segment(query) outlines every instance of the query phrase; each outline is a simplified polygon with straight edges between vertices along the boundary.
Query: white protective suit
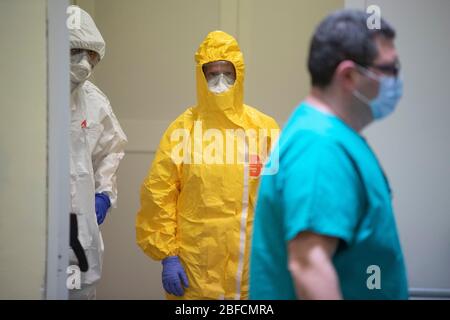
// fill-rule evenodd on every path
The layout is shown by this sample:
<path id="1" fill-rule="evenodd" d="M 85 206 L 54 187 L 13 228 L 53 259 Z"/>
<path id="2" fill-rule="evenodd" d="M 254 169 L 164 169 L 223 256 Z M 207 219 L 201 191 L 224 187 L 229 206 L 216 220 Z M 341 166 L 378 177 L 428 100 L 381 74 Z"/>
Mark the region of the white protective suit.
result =
<path id="1" fill-rule="evenodd" d="M 103 252 L 104 247 L 95 212 L 95 194 L 104 192 L 109 196 L 112 208 L 116 206 L 117 197 L 116 172 L 120 161 L 124 155 L 124 149 L 127 139 L 114 114 L 108 99 L 95 85 L 88 81 L 83 81 L 74 88 L 71 95 L 71 162 L 70 166 L 71 180 L 71 211 L 77 214 L 78 226 L 78 237 L 87 257 L 89 268 L 87 272 L 81 274 L 81 290 L 77 289 L 70 290 L 69 295 L 71 299 L 90 299 L 95 298 L 95 283 L 101 278 Z M 97 52 L 102 60 L 105 52 L 105 44 L 103 39 L 91 17 L 85 11 L 81 10 L 81 29 L 70 29 L 70 43 L 71 49 L 85 49 Z M 71 249 L 69 264 L 78 264 L 74 254 Z"/>

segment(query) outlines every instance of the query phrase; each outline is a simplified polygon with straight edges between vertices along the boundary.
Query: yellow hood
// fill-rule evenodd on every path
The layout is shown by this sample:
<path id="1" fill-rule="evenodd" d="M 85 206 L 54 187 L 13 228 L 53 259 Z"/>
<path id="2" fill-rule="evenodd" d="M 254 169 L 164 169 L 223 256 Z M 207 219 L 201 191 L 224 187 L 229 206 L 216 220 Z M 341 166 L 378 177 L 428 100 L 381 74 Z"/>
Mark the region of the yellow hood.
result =
<path id="1" fill-rule="evenodd" d="M 230 35 L 221 31 L 213 31 L 208 34 L 198 49 L 195 55 L 196 64 L 197 96 L 197 108 L 195 108 L 201 118 L 208 120 L 209 124 L 214 124 L 224 128 L 230 127 L 229 120 L 236 125 L 242 126 L 242 119 L 244 110 L 243 103 L 244 62 L 242 53 L 236 40 Z M 233 63 L 236 73 L 236 80 L 233 86 L 227 91 L 220 94 L 216 94 L 209 91 L 207 82 L 202 69 L 203 64 L 220 60 L 225 60 Z"/>

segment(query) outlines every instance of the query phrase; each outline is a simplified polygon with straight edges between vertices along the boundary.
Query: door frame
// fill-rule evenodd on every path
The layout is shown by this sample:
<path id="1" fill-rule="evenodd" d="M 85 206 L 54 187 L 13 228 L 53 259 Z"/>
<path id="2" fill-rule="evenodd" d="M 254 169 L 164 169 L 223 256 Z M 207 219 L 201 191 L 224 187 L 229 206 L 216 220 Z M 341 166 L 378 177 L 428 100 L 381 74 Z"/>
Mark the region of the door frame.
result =
<path id="1" fill-rule="evenodd" d="M 47 0 L 47 102 L 48 106 L 47 131 L 47 213 L 47 246 L 46 273 L 44 295 L 43 299 L 68 299 L 68 293 L 66 284 L 69 248 L 69 224 L 70 202 L 70 111 L 69 34 L 66 24 L 67 17 L 66 11 L 69 4 L 69 0 Z"/>

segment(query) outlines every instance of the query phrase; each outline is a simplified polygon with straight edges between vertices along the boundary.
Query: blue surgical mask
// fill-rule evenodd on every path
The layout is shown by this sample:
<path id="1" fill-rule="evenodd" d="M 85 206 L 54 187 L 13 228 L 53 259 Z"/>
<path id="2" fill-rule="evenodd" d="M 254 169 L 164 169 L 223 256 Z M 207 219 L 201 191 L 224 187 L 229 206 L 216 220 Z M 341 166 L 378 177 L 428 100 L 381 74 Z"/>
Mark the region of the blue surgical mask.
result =
<path id="1" fill-rule="evenodd" d="M 373 74 L 368 69 L 366 74 L 380 83 L 379 91 L 377 96 L 374 99 L 370 100 L 365 96 L 356 90 L 353 92 L 354 96 L 364 103 L 370 107 L 372 114 L 374 119 L 378 120 L 384 118 L 390 114 L 394 111 L 403 93 L 403 82 L 400 77 L 390 76 L 382 75 L 384 76 L 377 76 Z"/>

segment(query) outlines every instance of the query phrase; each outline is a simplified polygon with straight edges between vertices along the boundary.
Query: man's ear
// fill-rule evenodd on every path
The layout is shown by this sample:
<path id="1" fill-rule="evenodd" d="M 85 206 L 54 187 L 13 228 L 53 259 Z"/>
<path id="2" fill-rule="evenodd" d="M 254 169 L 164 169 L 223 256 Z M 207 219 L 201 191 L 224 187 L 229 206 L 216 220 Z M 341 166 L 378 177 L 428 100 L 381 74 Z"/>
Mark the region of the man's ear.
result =
<path id="1" fill-rule="evenodd" d="M 334 80 L 340 84 L 341 88 L 348 92 L 352 92 L 355 88 L 357 80 L 358 75 L 356 71 L 356 65 L 353 61 L 349 60 L 343 60 L 336 68 L 334 76 Z"/>

